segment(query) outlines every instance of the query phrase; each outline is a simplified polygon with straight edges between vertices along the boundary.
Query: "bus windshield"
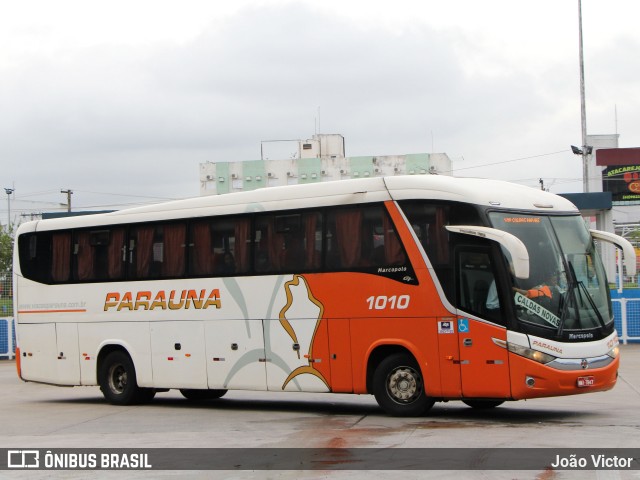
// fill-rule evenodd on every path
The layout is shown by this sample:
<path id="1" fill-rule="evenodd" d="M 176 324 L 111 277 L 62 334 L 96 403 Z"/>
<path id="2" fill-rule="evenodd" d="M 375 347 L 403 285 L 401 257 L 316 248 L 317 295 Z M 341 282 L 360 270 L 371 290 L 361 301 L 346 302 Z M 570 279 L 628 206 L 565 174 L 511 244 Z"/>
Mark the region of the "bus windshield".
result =
<path id="1" fill-rule="evenodd" d="M 527 330 L 528 325 L 539 333 L 540 329 L 547 329 L 553 337 L 563 337 L 570 340 L 593 339 L 594 335 L 585 331 L 612 326 L 613 318 L 608 287 L 602 263 L 583 220 L 580 216 L 546 216 L 493 212 L 489 214 L 493 226 L 516 236 L 526 245 L 530 259 L 530 275 L 528 279 L 518 279 L 512 276 L 512 296 L 516 309 L 517 319 L 523 329 Z"/>

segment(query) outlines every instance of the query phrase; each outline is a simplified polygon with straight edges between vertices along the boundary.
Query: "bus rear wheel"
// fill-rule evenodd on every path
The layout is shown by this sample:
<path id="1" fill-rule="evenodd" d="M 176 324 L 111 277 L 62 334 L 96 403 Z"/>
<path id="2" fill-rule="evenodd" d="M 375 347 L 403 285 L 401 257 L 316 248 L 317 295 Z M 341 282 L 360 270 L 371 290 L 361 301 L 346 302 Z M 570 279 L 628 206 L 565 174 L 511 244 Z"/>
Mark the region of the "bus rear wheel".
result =
<path id="1" fill-rule="evenodd" d="M 221 398 L 223 396 L 227 393 L 227 389 L 180 389 L 181 394 L 187 399 L 193 401 L 199 401 L 215 399 Z"/>
<path id="2" fill-rule="evenodd" d="M 134 364 L 130 357 L 126 352 L 120 351 L 114 351 L 107 354 L 101 364 L 99 374 L 99 382 L 100 388 L 106 400 L 110 403 L 116 405 L 128 405 L 141 403 L 145 403 L 152 400 L 155 395 L 155 390 L 148 388 L 142 388 L 138 386 Z"/>
<path id="3" fill-rule="evenodd" d="M 422 374 L 416 361 L 411 355 L 403 353 L 396 353 L 384 359 L 375 370 L 373 380 L 373 393 L 378 403 L 386 413 L 395 416 L 420 416 L 427 412 L 434 404 L 435 400 L 427 396 L 425 392 Z"/>

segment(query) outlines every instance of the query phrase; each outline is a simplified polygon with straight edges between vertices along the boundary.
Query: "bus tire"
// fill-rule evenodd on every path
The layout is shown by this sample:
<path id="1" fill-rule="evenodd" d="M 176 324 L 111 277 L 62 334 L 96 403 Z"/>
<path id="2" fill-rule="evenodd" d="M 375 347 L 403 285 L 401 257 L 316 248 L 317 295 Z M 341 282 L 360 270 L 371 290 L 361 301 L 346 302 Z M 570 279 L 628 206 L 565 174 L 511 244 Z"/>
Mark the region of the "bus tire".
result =
<path id="1" fill-rule="evenodd" d="M 494 400 L 472 399 L 467 400 L 463 400 L 463 403 L 475 409 L 491 409 L 499 406 L 504 403 L 504 401 L 498 400 Z"/>
<path id="2" fill-rule="evenodd" d="M 118 350 L 108 353 L 100 365 L 99 380 L 100 388 L 106 400 L 113 405 L 129 405 L 141 403 L 145 403 L 152 400 L 155 395 L 155 390 L 148 388 L 142 388 L 138 386 L 134 364 L 129 355 L 125 352 Z"/>
<path id="3" fill-rule="evenodd" d="M 401 416 L 405 417 L 420 416 L 427 412 L 436 401 L 426 395 L 422 373 L 416 361 L 410 354 L 402 353 L 395 353 L 382 360 L 375 370 L 373 378 L 373 393 L 378 403 L 385 412 L 393 416 Z"/>
<path id="4" fill-rule="evenodd" d="M 193 401 L 199 401 L 217 399 L 222 397 L 227 393 L 227 389 L 180 389 L 181 394 L 188 400 Z"/>

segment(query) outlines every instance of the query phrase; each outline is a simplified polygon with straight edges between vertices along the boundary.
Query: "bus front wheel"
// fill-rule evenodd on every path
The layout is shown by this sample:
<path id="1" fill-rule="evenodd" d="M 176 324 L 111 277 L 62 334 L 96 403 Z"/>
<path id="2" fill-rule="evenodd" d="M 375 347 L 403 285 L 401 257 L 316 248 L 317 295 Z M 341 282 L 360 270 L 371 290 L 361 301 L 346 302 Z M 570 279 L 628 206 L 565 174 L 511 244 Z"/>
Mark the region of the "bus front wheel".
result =
<path id="1" fill-rule="evenodd" d="M 388 414 L 395 416 L 421 416 L 433 406 L 435 400 L 427 396 L 425 392 L 422 374 L 416 361 L 411 355 L 403 353 L 396 353 L 382 360 L 374 372 L 373 383 L 373 392 L 378 403 Z"/>
<path id="2" fill-rule="evenodd" d="M 128 405 L 149 402 L 155 395 L 155 390 L 148 388 L 141 388 L 137 385 L 137 381 L 135 369 L 133 362 L 128 354 L 122 351 L 114 351 L 107 354 L 100 366 L 99 379 L 100 388 L 106 400 L 110 403 L 116 405 Z"/>

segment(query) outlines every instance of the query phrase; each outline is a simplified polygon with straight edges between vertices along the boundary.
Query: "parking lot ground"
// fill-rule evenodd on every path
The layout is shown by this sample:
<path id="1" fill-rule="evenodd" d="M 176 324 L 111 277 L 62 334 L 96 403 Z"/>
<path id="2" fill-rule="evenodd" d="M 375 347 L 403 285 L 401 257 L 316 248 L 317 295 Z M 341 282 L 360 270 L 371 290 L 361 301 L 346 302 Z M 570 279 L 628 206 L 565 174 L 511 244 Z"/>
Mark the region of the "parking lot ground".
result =
<path id="1" fill-rule="evenodd" d="M 23 382 L 16 377 L 14 361 L 0 361 L 0 415 L 1 423 L 0 448 L 13 449 L 110 448 L 118 449 L 179 448 L 357 449 L 366 448 L 382 451 L 391 448 L 435 449 L 570 448 L 640 449 L 640 344 L 622 346 L 620 376 L 616 387 L 608 392 L 507 403 L 492 410 L 474 410 L 459 402 L 437 403 L 427 416 L 419 418 L 396 418 L 385 415 L 371 396 L 357 395 L 232 391 L 220 400 L 197 403 L 187 401 L 176 391 L 161 393 L 148 405 L 119 407 L 106 404 L 97 386 L 67 388 Z M 361 470 L 325 471 L 321 470 L 153 471 L 129 471 L 126 478 L 368 478 L 392 478 L 397 471 L 367 471 L 364 464 Z M 640 470 L 566 471 L 553 470 L 527 471 L 483 470 L 482 458 L 478 458 L 477 470 L 403 471 L 400 478 L 523 478 L 541 480 L 584 478 L 613 479 L 640 479 Z M 91 472 L 11 471 L 0 471 L 0 478 L 113 478 L 126 472 L 107 471 Z"/>

